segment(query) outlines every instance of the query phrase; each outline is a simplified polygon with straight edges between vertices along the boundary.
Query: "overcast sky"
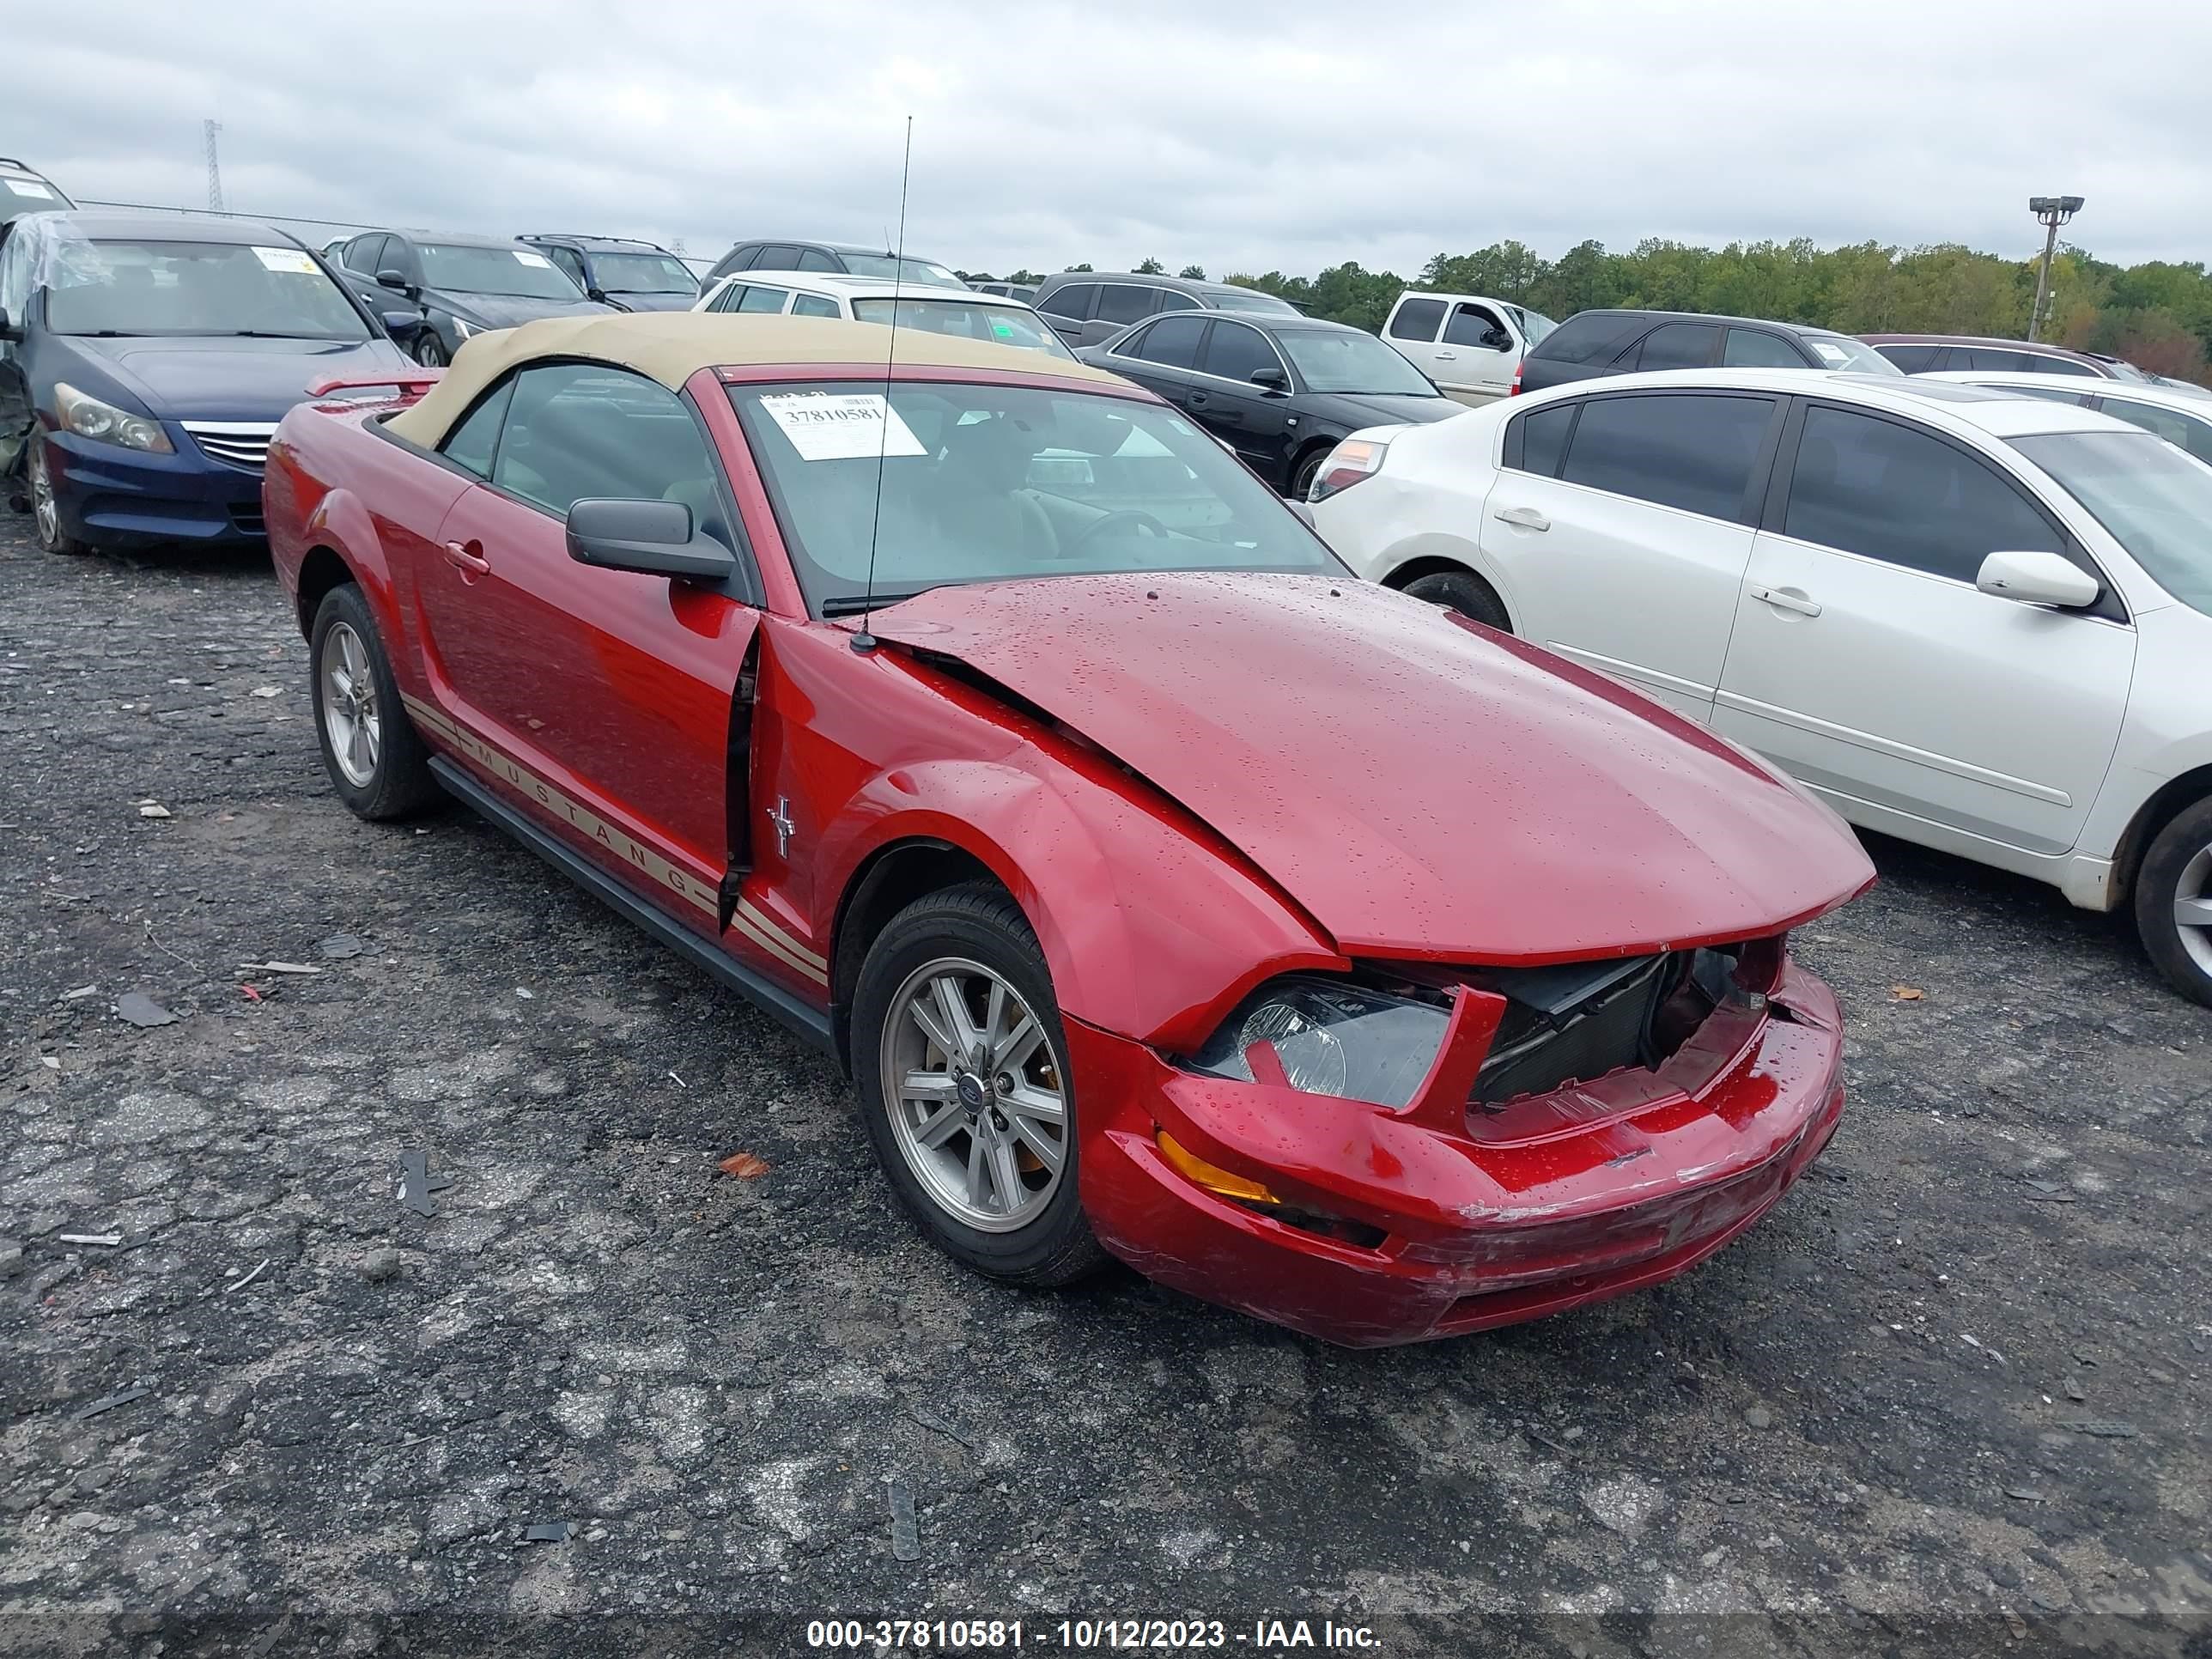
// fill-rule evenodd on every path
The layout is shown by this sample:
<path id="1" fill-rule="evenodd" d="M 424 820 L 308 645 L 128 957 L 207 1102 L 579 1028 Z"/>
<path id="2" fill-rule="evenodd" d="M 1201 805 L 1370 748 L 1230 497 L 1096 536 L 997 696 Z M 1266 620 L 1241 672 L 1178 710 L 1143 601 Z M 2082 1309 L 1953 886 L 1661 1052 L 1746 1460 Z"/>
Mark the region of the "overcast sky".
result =
<path id="1" fill-rule="evenodd" d="M 713 255 L 738 238 L 774 234 L 880 242 L 896 221 L 902 118 L 915 118 L 908 249 L 969 270 L 1135 264 L 1307 273 L 1347 258 L 1411 275 L 1431 256 L 1517 237 L 1548 257 L 1589 236 L 1620 249 L 1652 235 L 1689 240 L 1954 241 L 2024 256 L 2040 244 L 2026 198 L 2063 191 L 2088 198 L 2069 240 L 2120 261 L 2212 257 L 2212 6 L 1863 0 L 1840 8 L 1751 0 L 1358 4 L 1355 0 L 1111 0 L 1111 3 L 710 0 L 300 3 L 0 0 L 0 143 L 81 197 L 204 205 L 203 118 L 220 119 L 223 188 L 234 210 L 484 232 L 578 229 L 644 235 Z"/>

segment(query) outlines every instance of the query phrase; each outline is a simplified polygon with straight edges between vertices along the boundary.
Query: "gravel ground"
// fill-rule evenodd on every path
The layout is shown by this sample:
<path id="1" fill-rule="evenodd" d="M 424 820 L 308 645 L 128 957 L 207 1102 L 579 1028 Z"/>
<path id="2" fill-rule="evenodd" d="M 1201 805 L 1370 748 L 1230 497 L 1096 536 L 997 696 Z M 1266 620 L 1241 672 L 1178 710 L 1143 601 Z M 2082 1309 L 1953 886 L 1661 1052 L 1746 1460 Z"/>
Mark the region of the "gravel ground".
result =
<path id="1" fill-rule="evenodd" d="M 811 1618 L 1021 1619 L 1027 1646 L 1063 1652 L 1063 1618 L 1219 1618 L 1226 1650 L 1295 1652 L 1254 1620 L 1354 1626 L 1381 1653 L 2197 1653 L 2210 1642 L 2212 1018 L 2164 991 L 2124 929 L 2026 883 L 1886 842 L 1878 890 L 1800 939 L 1850 1017 L 1852 1103 L 1830 1152 L 1771 1218 L 1706 1267 L 1663 1290 L 1489 1336 L 1382 1353 L 1340 1352 L 1115 1275 L 1077 1294 L 1026 1295 L 970 1278 L 919 1243 L 895 1211 L 834 1070 L 460 811 L 397 830 L 356 823 L 328 790 L 310 732 L 302 647 L 258 556 L 48 559 L 0 512 L 0 1005 L 7 1134 L 0 1142 L 0 1652 L 805 1652 Z M 450 1181 L 418 1215 L 397 1196 L 410 1149 Z M 142 1029 L 117 1011 L 136 992 L 174 1018 Z M 748 1180 L 716 1168 L 739 1150 L 769 1166 Z"/>

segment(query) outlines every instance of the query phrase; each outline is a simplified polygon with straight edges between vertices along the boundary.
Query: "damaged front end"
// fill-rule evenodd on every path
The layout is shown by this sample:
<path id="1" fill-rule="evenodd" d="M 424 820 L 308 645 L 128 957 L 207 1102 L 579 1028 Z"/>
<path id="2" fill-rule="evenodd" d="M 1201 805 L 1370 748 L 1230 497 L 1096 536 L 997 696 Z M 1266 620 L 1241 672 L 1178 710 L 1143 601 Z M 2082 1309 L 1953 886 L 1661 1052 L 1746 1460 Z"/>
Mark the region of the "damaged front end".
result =
<path id="1" fill-rule="evenodd" d="M 1085 1188 L 1114 1189 L 1094 1217 L 1125 1206 L 1142 1224 L 1105 1241 L 1149 1275 L 1337 1341 L 1366 1345 L 1448 1335 L 1524 1319 L 1658 1281 L 1700 1261 L 1770 1208 L 1831 1134 L 1841 1109 L 1839 1025 L 1832 994 L 1792 963 L 1777 937 L 1585 963 L 1512 969 L 1367 961 L 1345 977 L 1300 973 L 1268 982 L 1243 1000 L 1197 1054 L 1172 1059 L 1095 1032 L 1080 1034 L 1093 1061 L 1136 1073 L 1133 1097 L 1159 1099 L 1157 1123 L 1125 1113 L 1085 1167 Z"/>

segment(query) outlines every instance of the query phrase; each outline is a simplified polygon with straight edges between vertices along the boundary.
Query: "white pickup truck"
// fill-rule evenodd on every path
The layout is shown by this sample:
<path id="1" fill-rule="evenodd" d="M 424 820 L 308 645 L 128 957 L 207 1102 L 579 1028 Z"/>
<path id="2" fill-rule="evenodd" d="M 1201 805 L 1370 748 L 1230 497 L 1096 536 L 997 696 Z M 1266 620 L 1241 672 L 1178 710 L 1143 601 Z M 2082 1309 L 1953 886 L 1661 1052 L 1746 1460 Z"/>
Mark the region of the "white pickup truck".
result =
<path id="1" fill-rule="evenodd" d="M 1528 349 L 1557 326 L 1551 319 L 1525 307 L 1483 296 L 1410 290 L 1400 295 L 1385 324 L 1382 337 L 1436 383 L 1448 397 L 1476 406 L 1508 393 L 1515 370 Z"/>

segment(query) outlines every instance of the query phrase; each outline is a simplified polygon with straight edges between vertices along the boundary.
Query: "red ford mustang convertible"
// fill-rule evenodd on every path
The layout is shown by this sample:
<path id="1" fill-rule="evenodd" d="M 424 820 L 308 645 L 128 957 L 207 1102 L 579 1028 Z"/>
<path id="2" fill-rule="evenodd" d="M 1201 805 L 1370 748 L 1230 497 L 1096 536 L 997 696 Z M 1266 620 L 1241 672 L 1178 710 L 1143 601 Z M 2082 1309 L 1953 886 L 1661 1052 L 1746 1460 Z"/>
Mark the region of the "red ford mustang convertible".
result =
<path id="1" fill-rule="evenodd" d="M 277 566 L 310 640 L 318 730 L 335 790 L 363 818 L 394 818 L 452 793 L 847 1066 L 887 1178 L 926 1234 L 960 1261 L 1017 1283 L 1066 1284 L 1115 1255 L 1164 1283 L 1340 1343 L 1380 1345 L 1471 1332 L 1649 1285 L 1696 1264 L 1760 1218 L 1823 1146 L 1843 1106 L 1837 1004 L 1786 952 L 1785 934 L 1863 890 L 1873 872 L 1842 822 L 1755 760 L 1618 684 L 1410 598 L 1355 581 L 1289 508 L 1174 408 L 1103 373 L 985 343 L 902 333 L 846 322 L 675 314 L 544 321 L 473 341 L 419 402 L 295 409 L 270 451 L 265 508 Z"/>

